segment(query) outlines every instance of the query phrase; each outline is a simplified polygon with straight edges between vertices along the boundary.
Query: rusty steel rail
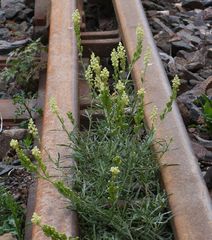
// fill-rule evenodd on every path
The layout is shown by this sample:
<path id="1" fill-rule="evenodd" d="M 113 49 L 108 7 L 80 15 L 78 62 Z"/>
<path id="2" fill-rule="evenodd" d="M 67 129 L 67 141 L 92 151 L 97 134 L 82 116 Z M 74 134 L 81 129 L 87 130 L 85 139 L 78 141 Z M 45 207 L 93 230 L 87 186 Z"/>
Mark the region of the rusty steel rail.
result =
<path id="1" fill-rule="evenodd" d="M 175 239 L 184 240 L 207 240 L 212 239 L 212 217 L 211 200 L 209 196 L 208 191 L 204 182 L 196 159 L 192 151 L 190 141 L 188 136 L 178 109 L 175 103 L 172 111 L 163 122 L 160 123 L 157 130 L 156 137 L 168 140 L 173 139 L 170 149 L 160 161 L 162 179 L 169 198 L 169 204 L 173 214 L 173 223 L 175 235 Z M 141 71 L 143 66 L 142 59 L 137 62 L 133 70 L 133 78 L 137 89 L 145 87 L 147 93 L 145 99 L 145 116 L 147 124 L 150 126 L 150 119 L 153 103 L 162 111 L 171 93 L 170 86 L 155 45 L 147 19 L 140 0 L 132 0 L 129 7 L 129 0 L 113 0 L 114 7 L 122 35 L 123 40 L 127 50 L 129 59 L 132 59 L 132 54 L 136 45 L 136 28 L 139 24 L 144 30 L 144 52 L 149 46 L 152 51 L 151 64 L 148 68 L 145 76 L 144 85 L 141 81 Z"/>
<path id="2" fill-rule="evenodd" d="M 48 153 L 55 159 L 60 153 L 60 159 L 63 166 L 69 166 L 73 163 L 72 159 L 67 158 L 68 149 L 59 147 L 58 144 L 69 142 L 64 132 L 52 131 L 53 130 L 61 128 L 59 121 L 50 110 L 49 101 L 51 97 L 55 98 L 62 117 L 66 118 L 66 112 L 71 111 L 74 117 L 78 122 L 78 92 L 77 69 L 78 62 L 77 57 L 77 53 L 74 32 L 69 29 L 72 27 L 71 16 L 76 7 L 76 1 L 60 0 L 51 0 L 50 28 L 48 63 L 45 98 L 45 104 L 43 122 L 43 127 L 41 143 L 42 156 L 51 175 L 52 175 L 56 178 L 60 178 L 60 173 L 54 169 L 53 163 L 49 159 Z M 73 236 L 77 234 L 76 218 L 76 214 L 67 209 L 64 200 L 54 187 L 49 183 L 43 180 L 38 179 L 35 198 L 35 211 L 42 216 L 43 222 L 54 226 L 60 231 Z M 32 236 L 27 235 L 26 240 L 41 240 L 48 239 L 43 234 L 40 228 L 32 225 Z M 65 123 L 71 131 L 73 127 L 68 120 Z"/>

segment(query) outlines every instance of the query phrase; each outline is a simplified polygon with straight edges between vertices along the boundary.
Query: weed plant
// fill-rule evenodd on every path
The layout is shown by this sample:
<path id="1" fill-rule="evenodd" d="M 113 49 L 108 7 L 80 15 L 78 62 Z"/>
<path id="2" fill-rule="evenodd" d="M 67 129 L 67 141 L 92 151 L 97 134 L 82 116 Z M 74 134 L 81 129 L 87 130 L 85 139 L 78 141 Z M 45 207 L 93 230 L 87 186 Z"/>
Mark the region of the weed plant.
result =
<path id="1" fill-rule="evenodd" d="M 142 239 L 146 240 L 155 239 L 171 239 L 172 234 L 167 224 L 170 218 L 170 214 L 167 209 L 167 198 L 165 192 L 161 189 L 159 181 L 159 170 L 153 153 L 151 148 L 154 134 L 151 130 L 144 136 L 134 133 L 133 124 L 127 126 L 125 129 L 115 133 L 110 131 L 110 127 L 106 120 L 91 122 L 91 130 L 80 133 L 75 140 L 73 147 L 74 152 L 73 156 L 77 164 L 74 169 L 73 190 L 80 200 L 71 198 L 74 208 L 78 213 L 81 232 L 81 239 L 93 239 L 97 240 L 104 239 L 135 239 Z"/>
<path id="2" fill-rule="evenodd" d="M 35 40 L 37 41 L 33 41 L 26 46 L 24 47 L 19 48 L 12 52 L 10 54 L 7 60 L 7 67 L 3 69 L 2 73 L 1 71 L 0 77 L 8 84 L 15 81 L 17 90 L 21 89 L 25 91 L 25 93 L 29 92 L 34 93 L 37 91 L 38 82 L 40 70 L 44 68 L 46 66 L 43 61 L 40 61 L 39 56 L 41 52 L 41 51 L 45 50 L 45 48 L 40 41 L 40 39 Z"/>
<path id="3" fill-rule="evenodd" d="M 201 107 L 202 108 L 202 112 L 204 120 L 204 127 L 203 125 L 202 130 L 204 130 L 210 133 L 211 135 L 212 131 L 212 99 L 210 99 L 207 95 L 203 95 L 199 97 L 195 102 L 195 104 Z"/>
<path id="4" fill-rule="evenodd" d="M 13 198 L 11 194 L 6 191 L 3 187 L 0 187 L 0 236 L 6 233 L 11 233 L 16 236 L 18 240 L 23 240 L 23 234 L 22 230 L 24 219 L 23 210 L 20 206 Z"/>

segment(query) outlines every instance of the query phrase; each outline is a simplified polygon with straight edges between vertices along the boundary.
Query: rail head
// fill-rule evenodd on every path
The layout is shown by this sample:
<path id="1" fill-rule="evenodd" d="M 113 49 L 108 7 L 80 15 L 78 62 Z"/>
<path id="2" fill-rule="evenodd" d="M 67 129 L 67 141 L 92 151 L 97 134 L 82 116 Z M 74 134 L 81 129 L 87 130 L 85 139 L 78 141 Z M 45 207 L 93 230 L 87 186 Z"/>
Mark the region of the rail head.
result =
<path id="1" fill-rule="evenodd" d="M 211 200 L 208 191 L 204 182 L 196 159 L 193 153 L 189 139 L 177 106 L 175 103 L 172 112 L 168 114 L 167 118 L 158 126 L 156 138 L 168 140 L 173 139 L 172 143 L 169 150 L 160 161 L 162 179 L 169 198 L 169 204 L 173 214 L 173 223 L 175 235 L 175 239 L 186 240 L 191 240 L 212 239 L 212 215 Z M 149 46 L 152 52 L 151 63 L 146 72 L 144 83 L 141 82 L 141 71 L 144 66 L 142 60 L 143 56 L 136 64 L 132 73 L 136 88 L 145 87 L 147 93 L 145 97 L 145 117 L 147 122 L 150 126 L 150 118 L 153 104 L 157 105 L 158 109 L 162 110 L 171 93 L 171 89 L 156 48 L 151 31 L 140 0 L 132 0 L 129 7 L 129 0 L 113 0 L 114 7 L 121 31 L 121 35 L 128 54 L 129 59 L 131 59 L 136 45 L 136 28 L 139 24 L 144 30 L 144 53 Z M 149 93 L 155 93 L 150 95 Z"/>
<path id="2" fill-rule="evenodd" d="M 51 111 L 49 102 L 51 97 L 55 98 L 59 110 L 62 117 L 66 120 L 66 112 L 71 111 L 76 121 L 78 121 L 78 81 L 77 77 L 78 61 L 76 45 L 76 41 L 71 20 L 73 11 L 76 9 L 76 1 L 59 0 L 51 0 L 51 7 L 50 22 L 49 45 L 48 62 L 46 86 L 45 99 L 44 115 L 43 119 L 41 143 L 42 157 L 44 160 L 50 174 L 50 175 L 60 179 L 61 175 L 55 168 L 49 159 L 49 155 L 53 158 L 57 158 L 59 152 L 60 158 L 64 166 L 70 166 L 74 161 L 66 156 L 71 154 L 69 154 L 67 149 L 57 146 L 60 144 L 68 143 L 68 139 L 65 133 L 52 130 L 61 129 L 61 125 L 58 119 Z M 41 179 L 38 179 L 35 191 L 35 209 L 34 211 L 42 217 L 42 222 L 54 226 L 58 231 L 66 233 L 69 236 L 75 236 L 78 231 L 76 221 L 76 214 L 68 209 L 64 199 L 51 184 Z M 26 240 L 44 240 L 48 239 L 39 227 L 32 225 L 31 237 L 28 233 L 25 237 Z M 70 122 L 65 120 L 65 123 L 71 131 L 73 127 Z"/>

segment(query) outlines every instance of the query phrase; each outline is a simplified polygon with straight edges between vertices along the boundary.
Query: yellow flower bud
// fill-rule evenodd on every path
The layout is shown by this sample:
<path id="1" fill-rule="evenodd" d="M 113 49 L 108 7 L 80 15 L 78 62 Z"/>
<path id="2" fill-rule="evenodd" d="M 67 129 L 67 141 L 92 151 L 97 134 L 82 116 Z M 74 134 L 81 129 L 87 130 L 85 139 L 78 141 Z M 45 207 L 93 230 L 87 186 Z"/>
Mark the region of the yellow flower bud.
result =
<path id="1" fill-rule="evenodd" d="M 14 149 L 17 149 L 19 145 L 18 140 L 11 139 L 13 140 L 10 141 L 10 147 Z"/>
<path id="2" fill-rule="evenodd" d="M 111 167 L 110 171 L 112 174 L 113 175 L 117 175 L 121 172 L 120 171 L 118 167 Z"/>
<path id="3" fill-rule="evenodd" d="M 34 211 L 31 221 L 33 224 L 40 225 L 41 221 L 41 217 L 36 213 Z"/>

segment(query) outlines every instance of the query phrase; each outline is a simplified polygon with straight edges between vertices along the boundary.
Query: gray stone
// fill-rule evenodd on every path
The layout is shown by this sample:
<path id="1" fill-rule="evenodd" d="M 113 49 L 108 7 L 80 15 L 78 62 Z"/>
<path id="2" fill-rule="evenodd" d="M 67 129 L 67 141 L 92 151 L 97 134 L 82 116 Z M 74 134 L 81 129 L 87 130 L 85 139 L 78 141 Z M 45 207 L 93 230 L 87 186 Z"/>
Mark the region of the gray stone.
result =
<path id="1" fill-rule="evenodd" d="M 205 68 L 201 71 L 199 72 L 199 76 L 204 79 L 206 79 L 210 77 L 211 75 L 212 77 L 212 69 L 210 64 L 210 66 L 207 70 L 207 68 Z"/>
<path id="2" fill-rule="evenodd" d="M 16 42 L 11 42 L 0 40 L 0 54 L 7 54 L 13 50 L 19 47 L 23 46 L 30 41 L 28 40 L 30 39 L 23 39 L 25 40 L 14 41 Z"/>
<path id="3" fill-rule="evenodd" d="M 209 190 L 210 189 L 211 191 L 212 187 L 212 167 L 209 167 L 204 177 L 204 179 Z"/>
<path id="4" fill-rule="evenodd" d="M 192 79 L 196 80 L 200 82 L 204 81 L 205 79 L 201 77 L 197 74 L 190 71 L 186 69 L 183 70 L 183 75 L 184 79 L 191 80 Z"/>
<path id="5" fill-rule="evenodd" d="M 12 5 L 15 5 L 20 3 L 24 4 L 25 2 L 25 0 L 1 0 L 1 8 L 3 9 L 8 7 Z"/>
<path id="6" fill-rule="evenodd" d="M 176 55 L 178 51 L 183 50 L 190 51 L 194 49 L 194 46 L 185 41 L 181 40 L 180 41 L 176 41 L 171 43 L 172 45 L 172 51 L 173 55 Z"/>
<path id="7" fill-rule="evenodd" d="M 211 46 L 208 50 L 208 52 L 207 56 L 210 58 L 212 58 L 212 48 Z"/>
<path id="8" fill-rule="evenodd" d="M 5 28 L 6 26 L 10 31 L 14 32 L 19 31 L 19 27 L 20 29 L 19 25 L 21 25 L 15 22 L 8 22 L 5 24 Z"/>
<path id="9" fill-rule="evenodd" d="M 211 7 L 206 9 L 205 8 L 204 15 L 204 19 L 207 21 L 211 21 L 212 19 L 212 8 Z"/>
<path id="10" fill-rule="evenodd" d="M 24 10 L 25 5 L 21 4 L 18 4 L 18 5 L 5 9 L 5 14 L 7 19 L 9 19 L 13 18 L 21 11 L 22 11 L 23 8 Z"/>
<path id="11" fill-rule="evenodd" d="M 193 63 L 189 63 L 187 66 L 187 69 L 192 72 L 195 72 L 202 68 L 204 66 L 202 62 L 191 62 Z"/>
<path id="12" fill-rule="evenodd" d="M 201 41 L 202 40 L 198 37 L 193 35 L 192 31 L 187 29 L 182 29 L 181 31 L 177 32 L 177 35 L 181 37 L 183 38 L 181 39 L 187 39 L 185 40 L 192 43 L 199 44 Z"/>
<path id="13" fill-rule="evenodd" d="M 204 160 L 202 161 L 206 160 L 208 153 L 209 155 L 209 150 L 208 150 L 203 146 L 197 142 L 191 141 L 192 147 L 193 150 L 196 156 L 199 160 Z"/>
<path id="14" fill-rule="evenodd" d="M 188 10 L 199 9 L 203 9 L 203 7 L 204 7 L 202 2 L 199 0 L 183 0 L 182 3 L 182 7 L 188 9 Z"/>
<path id="15" fill-rule="evenodd" d="M 5 11 L 5 15 L 7 19 L 10 19 L 14 17 L 21 11 L 26 7 L 24 3 L 24 0 L 1 0 L 1 6 L 4 11 Z"/>
<path id="16" fill-rule="evenodd" d="M 26 20 L 29 16 L 30 18 L 33 17 L 34 12 L 33 9 L 29 8 L 27 8 L 19 12 L 17 18 L 20 20 Z"/>
<path id="17" fill-rule="evenodd" d="M 202 2 L 204 6 L 204 7 L 208 7 L 212 6 L 212 0 L 203 0 Z"/>
<path id="18" fill-rule="evenodd" d="M 4 130 L 0 135 L 0 159 L 3 159 L 8 151 L 9 151 L 10 147 L 10 141 L 13 139 L 19 140 L 23 139 L 26 134 L 27 130 L 25 129 L 11 129 L 9 130 Z"/>
<path id="19" fill-rule="evenodd" d="M 193 89 L 184 93 L 179 96 L 178 95 L 177 101 L 179 109 L 186 124 L 186 125 L 196 123 L 202 122 L 203 118 L 201 109 L 195 104 L 195 100 L 196 100 L 201 96 L 206 93 L 206 90 L 208 86 L 211 82 L 211 78 L 208 78 L 208 79 L 201 83 L 196 85 Z"/>
<path id="20" fill-rule="evenodd" d="M 26 21 L 23 21 L 19 26 L 19 31 L 23 32 L 24 33 L 27 31 L 28 27 L 28 25 Z"/>
<path id="21" fill-rule="evenodd" d="M 1 24 L 5 23 L 6 19 L 5 12 L 4 11 L 0 9 L 0 24 Z"/>
<path id="22" fill-rule="evenodd" d="M 5 234 L 1 236 L 0 235 L 0 240 L 16 240 L 16 236 L 15 238 L 11 233 L 6 233 L 8 234 Z"/>
<path id="23" fill-rule="evenodd" d="M 1 40 L 5 40 L 9 38 L 10 36 L 10 31 L 6 28 L 0 28 L 0 38 Z"/>
<path id="24" fill-rule="evenodd" d="M 3 91 L 5 91 L 7 86 L 6 82 L 0 78 L 0 92 Z"/>

